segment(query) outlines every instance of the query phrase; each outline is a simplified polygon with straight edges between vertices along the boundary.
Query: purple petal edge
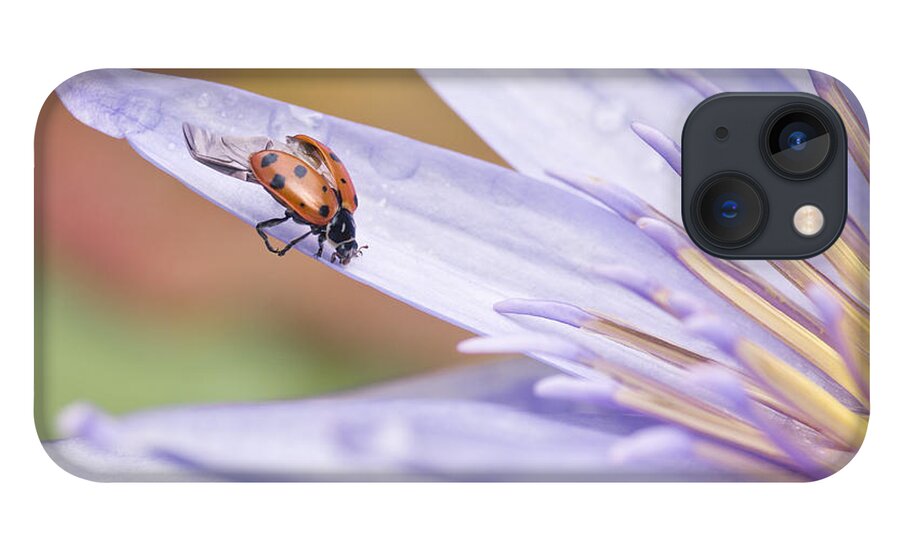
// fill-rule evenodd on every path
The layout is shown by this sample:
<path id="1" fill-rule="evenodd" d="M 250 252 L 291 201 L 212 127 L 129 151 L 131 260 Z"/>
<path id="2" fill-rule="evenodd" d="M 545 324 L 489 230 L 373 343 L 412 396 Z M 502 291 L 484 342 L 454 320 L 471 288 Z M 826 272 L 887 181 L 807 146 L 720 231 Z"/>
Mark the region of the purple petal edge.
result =
<path id="1" fill-rule="evenodd" d="M 493 308 L 500 313 L 507 314 L 528 315 L 545 318 L 579 328 L 596 317 L 574 305 L 562 302 L 543 300 L 509 299 L 497 303 Z"/>
<path id="2" fill-rule="evenodd" d="M 677 142 L 652 126 L 639 122 L 632 122 L 631 127 L 634 132 L 661 156 L 678 175 L 681 175 L 682 170 L 681 149 Z"/>

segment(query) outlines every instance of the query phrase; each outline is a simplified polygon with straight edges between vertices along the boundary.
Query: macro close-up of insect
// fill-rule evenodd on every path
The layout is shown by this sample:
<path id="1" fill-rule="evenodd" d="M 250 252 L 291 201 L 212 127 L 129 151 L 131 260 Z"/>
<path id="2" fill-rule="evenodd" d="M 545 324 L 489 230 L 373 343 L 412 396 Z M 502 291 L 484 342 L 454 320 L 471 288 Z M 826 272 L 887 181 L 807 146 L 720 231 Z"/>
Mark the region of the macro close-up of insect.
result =
<path id="1" fill-rule="evenodd" d="M 96 365 L 115 368 L 98 374 L 95 387 L 62 388 L 40 408 L 44 440 L 83 440 L 102 452 L 140 446 L 141 459 L 188 460 L 172 470 L 237 479 L 515 479 L 810 481 L 836 473 L 855 456 L 867 431 L 870 407 L 869 344 L 868 131 L 848 89 L 828 75 L 806 70 L 634 70 L 626 71 L 468 71 L 350 72 L 245 72 L 166 74 L 135 70 L 97 70 L 60 84 L 49 107 L 40 180 L 48 189 L 48 236 L 56 237 L 59 265 L 73 260 L 71 301 L 50 303 L 59 330 L 54 370 L 76 384 Z M 96 275 L 98 298 L 121 285 L 137 314 L 169 297 L 174 315 L 160 330 L 182 329 L 186 311 L 197 312 L 197 332 L 179 334 L 164 359 L 155 333 L 132 354 L 111 353 L 106 327 L 86 337 L 80 275 Z M 121 399 L 136 377 L 118 368 L 142 367 L 160 397 Z M 98 250 L 99 209 L 128 235 Z M 121 158 L 121 167 L 97 172 L 84 156 Z M 151 244 L 167 252 L 131 257 L 134 242 Z M 121 214 L 138 203 L 149 207 L 135 222 Z M 196 375 L 196 394 L 182 384 L 199 366 L 211 369 Z M 135 176 L 133 190 L 123 191 L 120 175 Z M 348 266 L 367 246 L 378 254 Z M 124 268 L 107 276 L 112 255 Z M 81 352 L 82 343 L 96 345 L 93 358 Z M 182 194 L 184 186 L 214 206 Z M 521 355 L 506 366 L 492 358 Z M 60 158 L 70 143 L 82 149 Z M 472 367 L 470 356 L 492 360 Z M 109 316 L 109 329 L 125 326 Z M 64 374 L 72 358 L 82 363 Z"/>
<path id="2" fill-rule="evenodd" d="M 304 135 L 288 136 L 283 144 L 264 137 L 224 137 L 186 123 L 182 127 L 191 157 L 207 166 L 233 177 L 258 184 L 285 209 L 283 216 L 257 222 L 256 229 L 268 251 L 282 257 L 298 243 L 311 235 L 318 239 L 317 257 L 321 257 L 326 241 L 334 248 L 330 261 L 346 265 L 368 246 L 360 247 L 356 241 L 356 227 L 353 215 L 358 206 L 358 199 L 350 174 L 339 157 L 327 146 L 314 138 Z M 289 221 L 309 226 L 309 231 L 287 242 L 279 248 L 272 245 L 266 230 Z"/>

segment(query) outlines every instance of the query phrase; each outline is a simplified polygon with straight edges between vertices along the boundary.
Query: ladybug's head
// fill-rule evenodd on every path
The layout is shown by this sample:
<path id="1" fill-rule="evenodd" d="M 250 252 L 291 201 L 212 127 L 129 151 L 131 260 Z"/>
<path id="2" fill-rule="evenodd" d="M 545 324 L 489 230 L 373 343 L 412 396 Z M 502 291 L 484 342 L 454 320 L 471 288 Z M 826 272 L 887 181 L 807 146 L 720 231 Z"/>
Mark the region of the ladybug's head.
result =
<path id="1" fill-rule="evenodd" d="M 367 246 L 359 247 L 355 240 L 350 240 L 336 246 L 332 261 L 336 260 L 343 265 L 347 265 L 354 258 L 361 255 L 361 250 Z"/>
<path id="2" fill-rule="evenodd" d="M 355 239 L 355 222 L 351 213 L 344 209 L 340 209 L 333 219 L 329 222 L 327 230 L 327 239 L 334 245 L 335 251 L 332 257 L 332 261 L 337 261 L 343 265 L 347 265 L 354 258 L 361 255 L 361 250 L 367 248 L 365 246 L 360 247 Z"/>

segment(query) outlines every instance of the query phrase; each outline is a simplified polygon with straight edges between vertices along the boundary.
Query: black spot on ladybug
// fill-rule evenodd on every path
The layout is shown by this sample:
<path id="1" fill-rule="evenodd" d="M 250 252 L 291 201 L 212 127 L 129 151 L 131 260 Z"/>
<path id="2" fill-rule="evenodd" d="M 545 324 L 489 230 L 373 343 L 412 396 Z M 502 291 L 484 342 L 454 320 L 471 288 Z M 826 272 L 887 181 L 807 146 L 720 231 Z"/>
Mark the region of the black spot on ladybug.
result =
<path id="1" fill-rule="evenodd" d="M 273 153 L 269 153 L 264 156 L 261 161 L 261 167 L 265 168 L 272 164 L 276 162 L 278 158 L 277 154 Z"/>
<path id="2" fill-rule="evenodd" d="M 354 194 L 354 200 L 353 198 L 354 204 L 354 205 L 358 205 L 358 199 L 356 194 Z"/>
<path id="3" fill-rule="evenodd" d="M 271 184 L 272 188 L 279 189 L 283 188 L 285 184 L 285 177 L 280 174 L 275 174 L 271 180 Z"/>
<path id="4" fill-rule="evenodd" d="M 329 155 L 335 162 L 341 163 L 341 161 L 334 152 L 330 152 Z"/>
<path id="5" fill-rule="evenodd" d="M 307 172 L 307 168 L 302 165 L 297 165 L 294 169 L 294 173 L 296 176 L 301 178 L 305 176 Z"/>
<path id="6" fill-rule="evenodd" d="M 327 205 L 323 205 L 319 208 L 318 212 L 319 210 L 320 215 L 324 217 L 328 215 L 330 211 L 329 207 Z"/>
<path id="7" fill-rule="evenodd" d="M 327 192 L 327 186 L 322 186 L 322 192 Z"/>
<path id="8" fill-rule="evenodd" d="M 345 178 L 341 178 L 341 183 L 345 183 L 347 182 Z"/>

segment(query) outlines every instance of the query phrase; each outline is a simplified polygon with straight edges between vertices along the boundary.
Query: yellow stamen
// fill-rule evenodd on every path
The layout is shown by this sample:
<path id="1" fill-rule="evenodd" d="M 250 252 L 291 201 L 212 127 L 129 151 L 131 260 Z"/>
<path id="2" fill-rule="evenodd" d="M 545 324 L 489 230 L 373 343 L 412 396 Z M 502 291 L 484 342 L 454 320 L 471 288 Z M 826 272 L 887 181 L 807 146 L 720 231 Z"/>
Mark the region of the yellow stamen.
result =
<path id="1" fill-rule="evenodd" d="M 593 311 L 587 310 L 596 318 L 584 324 L 582 328 L 600 334 L 639 351 L 648 353 L 681 366 L 693 365 L 710 361 L 708 358 L 655 336 L 636 329 L 628 325 Z"/>
<path id="2" fill-rule="evenodd" d="M 759 480 L 771 481 L 794 482 L 806 481 L 808 479 L 800 474 L 788 470 L 780 466 L 750 455 L 738 450 L 707 441 L 697 441 L 694 446 L 694 454 L 701 458 L 709 460 L 719 466 L 728 468 L 739 475 L 747 475 Z"/>
<path id="3" fill-rule="evenodd" d="M 825 100 L 834 107 L 845 124 L 849 146 L 849 151 L 868 182 L 869 178 L 869 135 L 855 114 L 848 99 L 833 79 L 827 78 L 827 86 L 817 86 L 817 93 Z"/>
<path id="4" fill-rule="evenodd" d="M 652 292 L 651 297 L 654 303 L 669 314 L 677 317 L 678 315 L 677 311 L 672 307 L 670 299 L 671 299 L 671 290 L 664 288 L 660 288 Z"/>
<path id="5" fill-rule="evenodd" d="M 735 419 L 715 418 L 701 408 L 683 401 L 670 399 L 663 401 L 660 395 L 624 388 L 616 394 L 616 399 L 620 404 L 638 412 L 666 421 L 672 422 L 694 431 L 783 463 L 792 463 L 790 458 L 772 443 L 757 429 Z"/>
<path id="6" fill-rule="evenodd" d="M 863 302 L 868 302 L 869 294 L 869 268 L 857 255 L 842 238 L 837 240 L 824 254 L 842 277 L 853 295 Z"/>
<path id="7" fill-rule="evenodd" d="M 773 332 L 792 348 L 826 373 L 862 403 L 867 405 L 867 399 L 864 393 L 860 390 L 841 356 L 820 338 L 773 306 L 745 286 L 732 279 L 710 263 L 708 259 L 698 250 L 690 248 L 682 248 L 677 251 L 677 255 L 683 264 L 721 296 L 743 310 L 753 319 Z"/>
<path id="8" fill-rule="evenodd" d="M 850 343 L 843 351 L 844 357 L 850 357 L 853 359 L 847 361 L 857 369 L 861 380 L 860 387 L 867 391 L 869 387 L 869 372 L 870 368 L 869 345 L 869 336 L 867 332 L 864 336 L 854 337 L 855 340 Z M 838 323 L 839 331 L 844 338 L 849 337 L 856 331 L 851 321 L 845 317 Z"/>
<path id="9" fill-rule="evenodd" d="M 783 402 L 761 388 L 737 369 L 726 365 L 712 359 L 679 346 L 660 338 L 643 332 L 595 312 L 588 311 L 597 318 L 584 324 L 581 328 L 596 333 L 639 351 L 650 354 L 683 370 L 689 370 L 695 367 L 710 365 L 716 365 L 734 373 L 741 381 L 747 393 L 751 398 L 776 411 L 804 423 L 805 414 L 799 411 L 791 405 Z M 635 376 L 627 372 L 614 370 L 609 365 L 605 371 L 612 374 L 624 381 L 634 383 Z"/>
<path id="10" fill-rule="evenodd" d="M 868 310 L 847 294 L 806 260 L 781 260 L 773 263 L 774 267 L 788 280 L 801 290 L 809 290 L 817 286 L 824 289 L 839 301 L 848 320 L 847 336 L 858 346 L 863 346 L 869 335 L 869 319 Z M 867 343 L 863 349 L 868 352 Z"/>
<path id="11" fill-rule="evenodd" d="M 815 383 L 791 366 L 768 352 L 758 345 L 740 338 L 735 349 L 736 356 L 755 372 L 763 384 L 769 388 L 784 401 L 792 404 L 807 414 L 816 429 L 838 441 L 850 450 L 854 451 L 858 449 L 864 436 L 867 425 L 867 418 L 853 412 Z"/>
<path id="12" fill-rule="evenodd" d="M 795 468 L 797 463 L 771 441 L 761 430 L 714 405 L 702 401 L 664 382 L 632 372 L 613 364 L 599 362 L 593 366 L 598 370 L 622 382 L 625 386 L 614 395 L 617 403 L 634 411 L 663 421 L 670 422 Z"/>
<path id="13" fill-rule="evenodd" d="M 868 268 L 869 266 L 869 240 L 863 229 L 850 218 L 849 218 L 840 236 L 841 240 L 845 241 L 850 249 L 857 255 L 862 263 Z"/>

